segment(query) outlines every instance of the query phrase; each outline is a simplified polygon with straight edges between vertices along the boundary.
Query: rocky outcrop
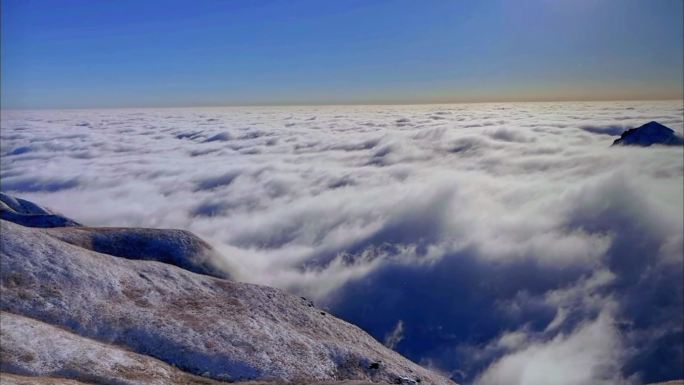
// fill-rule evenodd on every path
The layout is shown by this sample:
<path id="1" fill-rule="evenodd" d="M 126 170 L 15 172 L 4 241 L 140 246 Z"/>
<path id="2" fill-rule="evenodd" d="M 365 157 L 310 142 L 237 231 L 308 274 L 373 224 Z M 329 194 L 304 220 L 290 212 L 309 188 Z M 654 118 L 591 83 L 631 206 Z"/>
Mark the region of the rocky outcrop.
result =
<path id="1" fill-rule="evenodd" d="M 625 145 L 650 146 L 655 144 L 662 145 L 684 145 L 684 138 L 676 134 L 675 131 L 655 121 L 652 121 L 637 128 L 634 128 L 626 131 L 617 139 L 613 143 L 613 145 Z"/>
<path id="2" fill-rule="evenodd" d="M 314 307 L 311 302 L 268 287 L 235 282 L 215 277 L 211 272 L 193 273 L 178 256 L 193 256 L 192 250 L 204 250 L 208 245 L 196 242 L 190 233 L 161 230 L 70 228 L 33 228 L 1 220 L 2 239 L 0 275 L 2 320 L 2 371 L 22 376 L 39 376 L 47 381 L 53 377 L 85 382 L 133 384 L 159 384 L 212 383 L 219 381 L 283 381 L 293 383 L 307 383 L 345 380 L 395 383 L 452 384 L 448 380 L 415 364 L 383 346 L 362 330 Z M 176 258 L 151 258 L 159 249 Z M 185 250 L 173 255 L 175 247 Z M 161 238 L 160 246 L 154 242 Z"/>

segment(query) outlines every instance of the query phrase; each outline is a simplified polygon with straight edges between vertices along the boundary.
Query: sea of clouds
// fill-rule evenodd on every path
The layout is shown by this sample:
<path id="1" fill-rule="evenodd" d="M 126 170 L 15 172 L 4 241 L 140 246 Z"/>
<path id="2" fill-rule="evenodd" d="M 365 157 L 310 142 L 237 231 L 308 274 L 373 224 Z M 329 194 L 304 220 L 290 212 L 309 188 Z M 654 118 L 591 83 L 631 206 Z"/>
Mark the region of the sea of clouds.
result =
<path id="1" fill-rule="evenodd" d="M 621 131 L 655 120 L 682 133 L 683 102 L 538 103 L 401 106 L 260 107 L 126 110 L 2 111 L 1 190 L 46 206 L 88 225 L 181 228 L 191 230 L 213 244 L 225 256 L 221 263 L 236 279 L 274 286 L 312 298 L 338 316 L 355 323 L 406 356 L 464 383 L 522 385 L 628 384 L 684 377 L 682 365 L 684 194 L 684 150 L 680 147 L 609 147 Z"/>

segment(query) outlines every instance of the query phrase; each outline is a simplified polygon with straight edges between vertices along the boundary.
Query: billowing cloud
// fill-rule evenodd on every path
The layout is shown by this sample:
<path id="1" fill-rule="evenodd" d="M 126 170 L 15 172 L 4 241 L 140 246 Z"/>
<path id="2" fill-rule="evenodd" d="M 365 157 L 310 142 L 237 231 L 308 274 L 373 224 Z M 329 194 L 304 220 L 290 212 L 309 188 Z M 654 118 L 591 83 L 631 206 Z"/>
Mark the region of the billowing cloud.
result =
<path id="1" fill-rule="evenodd" d="M 654 381 L 682 377 L 682 256 L 684 221 L 682 148 L 610 148 L 611 136 L 654 119 L 682 133 L 682 102 L 608 102 L 602 103 L 537 103 L 412 106 L 380 106 L 61 111 L 2 111 L 0 189 L 37 202 L 89 225 L 138 226 L 188 229 L 219 248 L 232 275 L 242 280 L 280 287 L 313 298 L 332 312 L 359 325 L 414 360 L 443 371 L 462 383 L 494 384 L 508 376 L 511 383 L 531 383 L 546 373 L 560 384 Z M 577 352 L 584 345 L 586 356 Z"/>
<path id="2" fill-rule="evenodd" d="M 561 385 L 580 385 L 592 383 L 627 384 L 627 381 L 618 375 L 621 361 L 622 348 L 618 330 L 612 325 L 613 321 L 609 315 L 602 314 L 595 320 L 583 324 L 569 335 L 559 334 L 549 341 L 537 342 L 516 341 L 517 349 L 491 365 L 476 381 L 476 385 L 533 385 L 538 384 Z"/>

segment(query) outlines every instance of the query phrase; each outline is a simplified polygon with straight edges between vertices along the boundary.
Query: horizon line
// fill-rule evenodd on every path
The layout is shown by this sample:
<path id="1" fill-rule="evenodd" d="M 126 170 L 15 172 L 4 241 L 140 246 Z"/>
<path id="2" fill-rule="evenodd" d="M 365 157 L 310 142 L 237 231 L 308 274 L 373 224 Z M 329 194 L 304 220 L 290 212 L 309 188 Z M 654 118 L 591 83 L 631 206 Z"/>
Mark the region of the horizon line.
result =
<path id="1" fill-rule="evenodd" d="M 645 102 L 668 101 L 684 101 L 684 95 L 679 97 L 651 98 L 619 98 L 615 99 L 609 98 L 583 99 L 567 98 L 569 99 L 527 99 L 517 100 L 513 99 L 489 100 L 456 101 L 404 102 L 371 102 L 313 103 L 298 102 L 288 103 L 254 103 L 220 104 L 176 105 L 155 106 L 153 105 L 135 106 L 108 106 L 76 107 L 10 107 L 8 108 L 0 106 L 0 111 L 71 110 L 114 110 L 137 109 L 177 109 L 200 108 L 228 108 L 251 107 L 335 107 L 370 106 L 402 106 L 468 104 L 493 104 L 538 103 L 561 103 L 596 102 L 637 102 L 641 101 Z"/>

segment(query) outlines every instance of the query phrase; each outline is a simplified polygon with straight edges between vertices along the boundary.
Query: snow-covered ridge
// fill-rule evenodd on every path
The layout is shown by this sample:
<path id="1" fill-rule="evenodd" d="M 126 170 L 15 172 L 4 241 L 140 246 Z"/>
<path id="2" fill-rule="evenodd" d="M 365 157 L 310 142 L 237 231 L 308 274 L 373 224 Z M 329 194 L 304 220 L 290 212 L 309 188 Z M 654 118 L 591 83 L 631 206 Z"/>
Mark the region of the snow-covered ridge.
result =
<path id="1" fill-rule="evenodd" d="M 96 229 L 83 227 L 51 228 L 27 227 L 2 219 L 2 236 L 0 285 L 2 289 L 2 371 L 19 375 L 61 377 L 84 382 L 135 384 L 213 383 L 209 380 L 226 381 L 262 380 L 301 383 L 320 381 L 353 380 L 396 383 L 451 384 L 448 380 L 413 363 L 383 346 L 362 330 L 314 307 L 310 301 L 267 287 L 234 282 L 181 268 L 182 263 L 149 257 L 155 249 L 146 245 L 158 238 L 165 247 L 206 248 L 207 244 L 191 245 L 195 238 L 189 233 L 164 230 Z M 140 239 L 143 251 L 138 259 L 130 252 L 136 244 Z"/>
<path id="2" fill-rule="evenodd" d="M 44 228 L 57 227 L 80 226 L 78 223 L 57 213 L 26 200 L 13 197 L 0 192 L 0 218 L 14 222 L 25 226 L 34 227 L 42 227 Z"/>
<path id="3" fill-rule="evenodd" d="M 92 251 L 130 259 L 151 260 L 172 264 L 193 272 L 223 278 L 229 278 L 228 267 L 222 264 L 222 260 L 216 251 L 208 244 L 190 232 L 182 230 L 136 228 L 86 227 L 62 215 L 28 201 L 0 193 L 0 218 L 28 227 L 48 228 L 47 233 L 60 240 Z"/>
<path id="4" fill-rule="evenodd" d="M 182 383 L 192 385 L 208 385 L 214 383 L 214 381 L 187 374 L 163 362 L 144 355 L 138 354 L 116 346 L 92 340 L 58 327 L 29 318 L 2 311 L 0 322 L 2 332 L 1 341 L 3 349 L 3 371 L 45 376 L 68 373 L 67 377 L 96 382 L 105 379 L 117 379 L 117 383 L 129 385 L 162 385 L 172 383 Z"/>
<path id="5" fill-rule="evenodd" d="M 226 266 L 219 266 L 222 260 L 216 251 L 208 244 L 190 232 L 182 230 L 166 229 L 91 227 L 66 227 L 48 229 L 47 233 L 60 240 L 92 251 L 130 259 L 153 260 L 174 265 L 193 272 L 223 278 L 229 278 Z"/>

